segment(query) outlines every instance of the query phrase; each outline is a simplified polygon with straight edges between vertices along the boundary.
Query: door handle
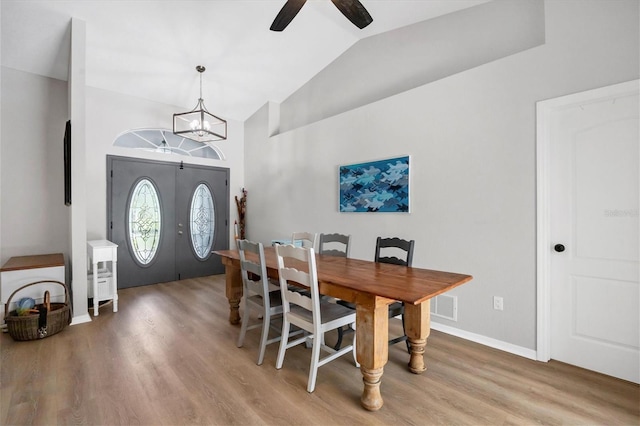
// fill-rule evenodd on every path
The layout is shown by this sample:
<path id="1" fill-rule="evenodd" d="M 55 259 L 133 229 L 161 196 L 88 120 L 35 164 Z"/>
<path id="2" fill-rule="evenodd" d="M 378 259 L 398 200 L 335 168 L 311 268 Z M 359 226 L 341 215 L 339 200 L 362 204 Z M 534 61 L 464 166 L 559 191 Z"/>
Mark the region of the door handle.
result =
<path id="1" fill-rule="evenodd" d="M 565 246 L 562 244 L 556 244 L 554 247 L 554 249 L 555 251 L 560 253 L 565 251 Z"/>
<path id="2" fill-rule="evenodd" d="M 178 235 L 182 235 L 183 233 L 183 231 L 178 231 Z"/>

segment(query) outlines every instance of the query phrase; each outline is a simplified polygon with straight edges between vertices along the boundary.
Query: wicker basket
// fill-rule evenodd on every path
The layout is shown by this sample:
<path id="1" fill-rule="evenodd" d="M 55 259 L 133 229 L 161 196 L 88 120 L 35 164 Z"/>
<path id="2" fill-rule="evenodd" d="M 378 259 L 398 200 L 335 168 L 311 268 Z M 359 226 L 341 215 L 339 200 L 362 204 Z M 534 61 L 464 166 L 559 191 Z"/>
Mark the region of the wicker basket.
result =
<path id="1" fill-rule="evenodd" d="M 71 322 L 71 311 L 69 303 L 69 294 L 66 286 L 63 282 L 48 280 L 29 283 L 23 286 L 14 291 L 9 298 L 5 306 L 5 320 L 7 327 L 9 333 L 14 340 L 23 341 L 41 339 L 55 334 L 59 332 Z M 44 327 L 40 327 L 40 315 L 36 313 L 27 315 L 19 316 L 15 310 L 10 312 L 8 310 L 12 299 L 16 293 L 28 287 L 47 283 L 51 283 L 58 284 L 64 287 L 65 293 L 65 299 L 64 303 L 49 303 L 49 292 L 45 291 L 45 300 L 43 304 L 48 307 Z"/>

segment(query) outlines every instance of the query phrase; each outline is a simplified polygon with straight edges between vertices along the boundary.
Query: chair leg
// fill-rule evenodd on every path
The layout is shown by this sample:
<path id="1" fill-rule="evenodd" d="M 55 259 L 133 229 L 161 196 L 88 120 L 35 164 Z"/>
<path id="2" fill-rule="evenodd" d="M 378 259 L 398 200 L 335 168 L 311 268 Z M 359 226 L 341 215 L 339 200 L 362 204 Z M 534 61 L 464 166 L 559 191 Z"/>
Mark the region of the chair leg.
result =
<path id="1" fill-rule="evenodd" d="M 250 315 L 249 316 L 248 304 L 245 297 L 243 300 L 242 309 L 243 314 L 242 317 L 242 321 L 240 333 L 237 343 L 237 347 L 242 347 L 247 329 Z"/>
<path id="2" fill-rule="evenodd" d="M 289 335 L 290 324 L 286 317 L 286 313 L 283 317 L 283 323 L 281 337 L 278 354 L 276 364 L 276 369 L 281 369 L 283 364 L 286 348 L 288 343 Z"/>
<path id="3" fill-rule="evenodd" d="M 322 339 L 322 334 L 314 333 L 313 343 L 311 361 L 310 367 L 308 384 L 307 391 L 311 394 L 315 389 L 317 374 L 321 347 L 323 338 Z"/>
<path id="4" fill-rule="evenodd" d="M 404 336 L 405 337 L 405 341 L 408 353 L 410 354 L 411 352 L 411 348 L 410 343 L 406 334 L 405 323 L 405 319 L 404 312 L 401 316 L 402 323 Z"/>
<path id="5" fill-rule="evenodd" d="M 271 318 L 269 313 L 264 313 L 262 323 L 262 331 L 261 335 L 260 344 L 259 355 L 257 365 L 262 365 L 264 358 L 270 327 L 270 320 Z"/>
<path id="6" fill-rule="evenodd" d="M 341 327 L 337 329 L 338 335 L 337 341 L 334 347 L 333 347 L 336 351 L 340 349 L 342 342 L 344 333 L 342 327 Z"/>

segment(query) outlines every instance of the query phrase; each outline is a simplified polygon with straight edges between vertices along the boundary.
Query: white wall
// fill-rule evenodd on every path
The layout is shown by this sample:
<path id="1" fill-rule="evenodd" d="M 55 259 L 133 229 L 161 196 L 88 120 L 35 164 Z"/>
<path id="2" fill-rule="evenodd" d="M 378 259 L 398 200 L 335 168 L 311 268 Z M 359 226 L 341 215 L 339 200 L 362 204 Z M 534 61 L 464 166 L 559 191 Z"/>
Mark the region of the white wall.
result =
<path id="1" fill-rule="evenodd" d="M 493 1 L 363 39 L 334 61 L 286 100 L 281 107 L 280 131 L 285 131 L 344 112 L 429 83 L 527 49 L 543 44 L 545 40 L 544 23 L 544 3 L 540 0 L 520 0 L 516 1 Z M 307 103 L 306 99 L 313 99 L 313 103 Z"/>
<path id="2" fill-rule="evenodd" d="M 72 296 L 73 315 L 72 324 L 77 324 L 91 321 L 88 312 L 87 283 L 87 219 L 89 215 L 87 201 L 88 190 L 86 181 L 87 169 L 85 160 L 88 147 L 86 124 L 86 22 L 73 17 L 70 24 L 70 47 L 68 77 L 68 93 L 69 115 L 71 123 L 71 194 L 70 231 L 70 266 L 67 270 L 67 274 L 70 278 L 70 285 Z"/>
<path id="3" fill-rule="evenodd" d="M 2 80 L 1 151 L 0 224 L 2 240 L 0 244 L 0 261 L 2 265 L 12 256 L 53 253 L 62 252 L 68 260 L 70 248 L 69 231 L 69 220 L 70 208 L 64 205 L 64 173 L 63 140 L 66 122 L 68 118 L 67 82 L 34 75 L 2 66 Z"/>
<path id="4" fill-rule="evenodd" d="M 472 274 L 475 280 L 451 292 L 459 297 L 458 322 L 436 319 L 449 326 L 532 351 L 536 347 L 535 226 L 535 105 L 536 101 L 639 78 L 639 16 L 637 0 L 554 0 L 545 2 L 546 44 L 448 77 L 423 86 L 268 139 L 268 106 L 261 109 L 245 123 L 248 238 L 264 242 L 289 236 L 292 231 L 339 232 L 352 234 L 352 257 L 372 260 L 377 235 L 416 239 L 414 266 Z M 411 214 L 338 214 L 338 165 L 411 154 Z M 358 70 L 329 67 L 320 81 L 329 81 Z M 302 109 L 313 108 L 315 98 L 293 97 Z M 504 297 L 504 311 L 492 310 L 492 296 Z M 355 46 L 348 54 L 367 55 Z M 325 92 L 316 86 L 315 97 Z"/>

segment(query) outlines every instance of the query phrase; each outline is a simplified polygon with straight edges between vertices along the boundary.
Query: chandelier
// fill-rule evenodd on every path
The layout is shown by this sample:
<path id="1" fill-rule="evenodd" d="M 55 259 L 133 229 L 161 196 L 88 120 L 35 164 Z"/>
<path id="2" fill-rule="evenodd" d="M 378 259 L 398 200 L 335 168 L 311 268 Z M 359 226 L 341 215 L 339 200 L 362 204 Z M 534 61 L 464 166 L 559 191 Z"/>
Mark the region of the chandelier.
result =
<path id="1" fill-rule="evenodd" d="M 202 95 L 202 73 L 206 70 L 204 66 L 199 65 L 195 68 L 200 75 L 200 95 L 197 105 L 192 111 L 173 114 L 173 133 L 180 136 L 199 142 L 209 142 L 227 139 L 227 121 L 216 116 L 207 111 L 204 105 L 204 101 Z"/>

